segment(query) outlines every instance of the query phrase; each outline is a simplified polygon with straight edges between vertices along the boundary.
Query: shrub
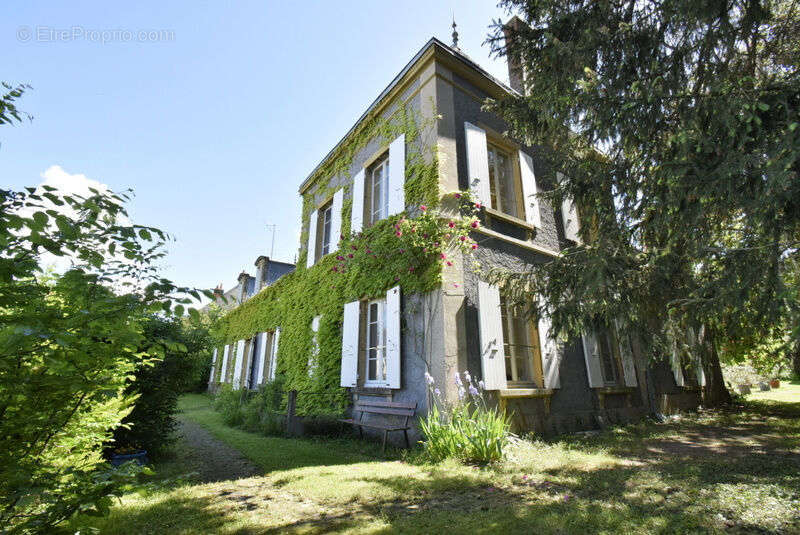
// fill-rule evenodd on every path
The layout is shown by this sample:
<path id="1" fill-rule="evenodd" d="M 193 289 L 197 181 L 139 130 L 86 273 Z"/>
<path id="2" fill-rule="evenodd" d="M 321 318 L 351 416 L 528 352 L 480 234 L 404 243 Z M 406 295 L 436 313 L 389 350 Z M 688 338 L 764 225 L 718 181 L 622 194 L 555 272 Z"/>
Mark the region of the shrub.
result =
<path id="1" fill-rule="evenodd" d="M 426 377 L 434 402 L 428 415 L 420 420 L 420 429 L 424 439 L 424 446 L 426 454 L 431 461 L 438 462 L 448 458 L 453 458 L 469 463 L 486 463 L 502 460 L 509 436 L 510 420 L 503 410 L 488 405 L 485 400 L 482 382 L 475 386 L 468 372 L 464 372 L 464 383 L 458 373 L 455 377 L 460 399 L 453 404 L 442 399 L 439 389 L 435 387 L 433 379 L 427 372 Z"/>
<path id="2" fill-rule="evenodd" d="M 216 394 L 214 408 L 221 413 L 224 422 L 228 425 L 267 435 L 278 435 L 283 433 L 283 417 L 280 411 L 283 400 L 283 382 L 279 379 L 262 385 L 256 393 L 252 393 L 246 390 L 233 390 L 229 384 L 222 384 Z"/>

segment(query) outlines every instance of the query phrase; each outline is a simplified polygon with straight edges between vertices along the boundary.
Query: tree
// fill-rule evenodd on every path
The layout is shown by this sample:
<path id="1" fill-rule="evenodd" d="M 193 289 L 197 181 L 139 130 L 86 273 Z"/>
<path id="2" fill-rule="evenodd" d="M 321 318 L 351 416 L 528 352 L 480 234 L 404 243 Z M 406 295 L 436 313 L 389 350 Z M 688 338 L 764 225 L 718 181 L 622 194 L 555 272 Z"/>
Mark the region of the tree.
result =
<path id="1" fill-rule="evenodd" d="M 707 375 L 705 402 L 711 406 L 729 401 L 717 357 L 723 342 L 758 340 L 758 332 L 781 320 L 787 310 L 781 274 L 787 263 L 797 258 L 800 241 L 800 187 L 798 157 L 800 153 L 798 3 L 773 0 L 695 0 L 598 2 L 590 0 L 505 0 L 503 6 L 524 16 L 505 26 L 498 21 L 490 38 L 495 54 L 508 57 L 524 75 L 523 93 L 487 105 L 504 117 L 515 137 L 545 147 L 550 170 L 542 174 L 554 187 L 546 196 L 557 207 L 566 196 L 576 200 L 582 220 L 583 244 L 568 249 L 563 256 L 528 273 L 497 275 L 520 292 L 533 291 L 541 296 L 538 308 L 549 309 L 556 332 L 573 335 L 590 326 L 621 320 L 639 333 L 650 358 L 659 358 L 668 351 L 670 338 L 690 327 L 705 335 L 697 346 Z"/>
<path id="2" fill-rule="evenodd" d="M 3 532 L 55 532 L 57 524 L 77 512 L 106 512 L 113 496 L 120 495 L 126 472 L 109 470 L 101 455 L 104 446 L 137 399 L 125 390 L 137 369 L 162 356 L 161 346 L 148 340 L 142 324 L 144 317 L 157 311 L 183 313 L 183 306 L 197 291 L 177 287 L 159 276 L 152 263 L 163 256 L 160 248 L 167 236 L 158 229 L 127 223 L 126 196 L 107 191 L 91 190 L 88 196 L 61 193 L 48 185 L 19 191 L 0 189 L 0 525 Z M 70 258 L 71 268 L 62 274 L 43 272 L 43 255 Z M 22 93 L 3 96 L 0 117 L 5 122 L 19 118 L 12 101 Z"/>

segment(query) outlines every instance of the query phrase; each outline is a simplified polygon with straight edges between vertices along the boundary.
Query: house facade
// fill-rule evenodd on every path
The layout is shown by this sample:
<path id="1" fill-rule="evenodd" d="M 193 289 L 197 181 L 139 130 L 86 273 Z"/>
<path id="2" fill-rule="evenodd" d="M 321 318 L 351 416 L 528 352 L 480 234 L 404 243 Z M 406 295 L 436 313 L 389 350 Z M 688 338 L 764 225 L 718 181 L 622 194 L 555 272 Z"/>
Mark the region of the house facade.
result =
<path id="1" fill-rule="evenodd" d="M 331 395 L 330 412 L 345 410 L 356 399 L 414 402 L 420 415 L 432 405 L 427 373 L 444 398 L 454 400 L 461 394 L 454 375 L 466 372 L 483 383 L 489 396 L 513 414 L 514 429 L 548 434 L 598 428 L 607 424 L 632 421 L 650 412 L 697 407 L 702 379 L 683 367 L 677 349 L 671 364 L 642 362 L 637 343 L 612 328 L 567 341 L 552 339 L 548 317 L 528 318 L 499 288 L 486 282 L 486 273 L 497 267 L 520 271 L 553 258 L 581 239 L 579 210 L 567 198 L 562 206 L 552 206 L 536 194 L 551 188 L 558 171 L 546 168 L 540 147 L 528 146 L 507 136 L 507 124 L 481 107 L 487 98 L 502 98 L 517 91 L 495 79 L 458 49 L 431 38 L 298 188 L 304 205 L 298 270 L 283 284 L 265 290 L 232 314 L 220 352 L 222 372 L 216 381 L 252 387 L 282 374 L 300 398 Z M 467 238 L 474 248 L 446 250 L 431 283 L 420 284 L 415 272 L 350 270 L 326 289 L 331 272 L 345 271 L 346 258 L 363 252 L 362 236 L 383 232 L 401 234 L 399 225 L 420 215 L 428 199 L 438 202 L 441 218 L 458 217 L 458 208 L 445 200 L 467 194 L 478 208 L 477 221 Z M 308 299 L 298 300 L 292 285 L 304 287 Z M 519 80 L 514 70 L 510 70 L 512 84 Z M 325 412 L 310 404 L 309 412 Z"/>

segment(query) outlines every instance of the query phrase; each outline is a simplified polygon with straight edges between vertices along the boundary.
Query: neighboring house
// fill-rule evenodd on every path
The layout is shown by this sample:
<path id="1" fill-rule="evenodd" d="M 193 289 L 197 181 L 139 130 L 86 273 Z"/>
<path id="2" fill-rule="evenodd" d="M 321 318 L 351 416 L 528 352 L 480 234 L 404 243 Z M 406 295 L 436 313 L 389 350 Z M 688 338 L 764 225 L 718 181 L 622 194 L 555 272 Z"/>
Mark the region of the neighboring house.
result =
<path id="1" fill-rule="evenodd" d="M 272 285 L 282 277 L 294 271 L 296 265 L 289 263 L 276 261 L 262 255 L 255 260 L 256 273 L 254 277 L 245 272 L 241 272 L 237 279 L 237 284 L 227 291 L 223 290 L 221 285 L 214 289 L 214 303 L 224 310 L 229 311 L 240 305 L 263 289 Z M 230 348 L 226 347 L 224 355 L 220 355 L 217 349 L 213 351 L 211 372 L 209 379 L 209 389 L 214 390 L 219 382 L 232 382 L 235 372 L 232 365 L 228 366 L 228 362 L 233 363 L 235 358 L 245 355 L 244 343 L 241 349 L 241 354 L 234 353 L 229 356 Z M 255 388 L 260 381 L 253 380 L 258 369 L 249 373 L 245 373 L 244 383 Z M 239 369 L 237 377 L 237 383 L 241 383 L 241 371 Z M 257 344 L 253 344 L 252 350 L 258 354 Z M 211 303 L 202 308 L 208 308 Z M 247 351 L 251 350 L 249 345 Z"/>
<path id="2" fill-rule="evenodd" d="M 699 379 L 676 364 L 637 365 L 638 345 L 620 337 L 614 328 L 564 343 L 550 340 L 548 317 L 531 320 L 506 300 L 502 290 L 483 281 L 481 273 L 499 265 L 517 271 L 560 255 L 560 251 L 579 239 L 579 210 L 568 200 L 556 208 L 535 194 L 550 189 L 540 147 L 531 147 L 503 135 L 509 127 L 498 117 L 481 109 L 485 98 L 501 98 L 520 89 L 517 69 L 510 69 L 511 88 L 496 80 L 457 48 L 432 39 L 425 44 L 299 188 L 305 204 L 299 269 L 311 273 L 317 263 L 334 252 L 344 226 L 356 233 L 384 219 L 416 207 L 406 205 L 405 192 L 408 143 L 402 134 L 387 143 L 377 137 L 363 144 L 342 166 L 335 166 L 344 145 L 357 136 L 366 122 L 402 108 L 431 122 L 417 142 L 436 153 L 439 192 L 469 190 L 481 204 L 481 225 L 472 235 L 481 245 L 468 259 L 459 252 L 443 270 L 441 285 L 427 294 L 404 293 L 402 286 L 391 287 L 384 297 L 337 303 L 335 318 L 318 315 L 326 304 L 317 302 L 303 326 L 283 323 L 280 327 L 225 346 L 222 367 L 236 388 L 244 382 L 242 369 L 254 368 L 259 381 L 274 377 L 276 358 L 308 359 L 308 376 L 313 375 L 317 355 L 321 353 L 316 337 L 321 324 L 341 331 L 340 387 L 346 388 L 351 400 L 362 398 L 415 402 L 421 415 L 431 404 L 424 373 L 430 373 L 445 398 L 456 399 L 459 392 L 453 376 L 468 370 L 476 380 L 482 380 L 491 397 L 512 412 L 516 430 L 549 433 L 598 428 L 608 423 L 633 421 L 658 406 L 665 411 L 699 405 Z M 308 331 L 307 356 L 277 354 L 280 328 Z"/>

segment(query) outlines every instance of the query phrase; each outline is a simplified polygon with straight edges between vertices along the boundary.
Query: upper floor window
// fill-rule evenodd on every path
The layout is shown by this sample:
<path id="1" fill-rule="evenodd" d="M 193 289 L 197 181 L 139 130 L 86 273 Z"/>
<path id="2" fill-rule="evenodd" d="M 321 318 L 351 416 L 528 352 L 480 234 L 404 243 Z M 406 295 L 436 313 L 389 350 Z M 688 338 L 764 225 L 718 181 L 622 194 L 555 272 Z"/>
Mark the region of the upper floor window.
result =
<path id="1" fill-rule="evenodd" d="M 320 247 L 320 257 L 327 255 L 331 250 L 331 241 L 332 219 L 333 209 L 331 201 L 329 203 L 319 210 L 319 225 L 321 226 L 320 233 L 321 242 Z"/>
<path id="2" fill-rule="evenodd" d="M 369 182 L 367 191 L 370 198 L 369 209 L 369 225 L 373 224 L 387 217 L 388 213 L 388 199 L 389 159 L 387 154 L 372 165 L 368 170 Z"/>
<path id="3" fill-rule="evenodd" d="M 383 384 L 387 381 L 386 350 L 386 328 L 385 301 L 381 299 L 367 303 L 366 326 L 366 367 L 367 371 L 366 384 L 374 383 Z"/>
<path id="4" fill-rule="evenodd" d="M 513 167 L 512 155 L 494 144 L 488 143 L 487 147 L 489 168 L 489 179 L 491 207 L 510 216 L 518 217 L 519 213 L 517 200 L 518 196 L 516 174 Z"/>
<path id="5" fill-rule="evenodd" d="M 509 386 L 524 386 L 528 385 L 542 387 L 542 371 L 539 335 L 537 322 L 528 317 L 520 307 L 512 304 L 501 293 L 500 300 L 500 307 L 505 361 L 506 381 Z"/>

